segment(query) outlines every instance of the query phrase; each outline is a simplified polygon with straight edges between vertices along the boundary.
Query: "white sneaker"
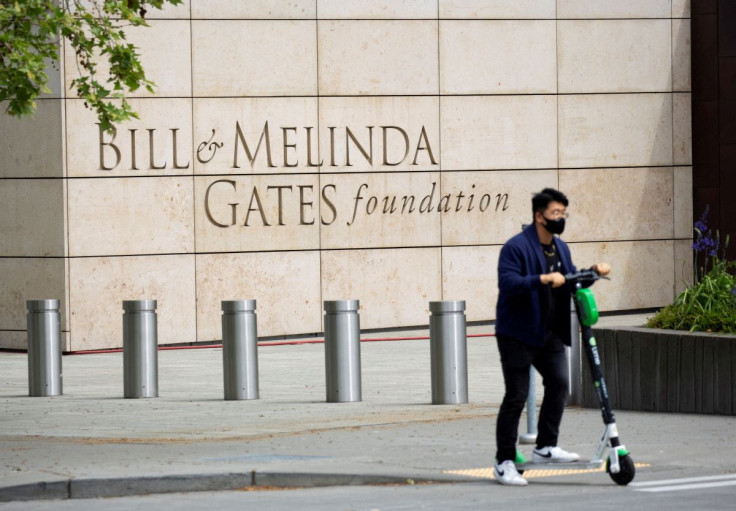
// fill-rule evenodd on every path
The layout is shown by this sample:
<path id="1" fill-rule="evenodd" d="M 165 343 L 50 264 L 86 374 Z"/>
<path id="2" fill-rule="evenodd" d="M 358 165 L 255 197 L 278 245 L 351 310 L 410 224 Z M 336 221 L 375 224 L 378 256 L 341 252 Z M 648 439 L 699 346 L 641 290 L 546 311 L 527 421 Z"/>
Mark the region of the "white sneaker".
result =
<path id="1" fill-rule="evenodd" d="M 539 449 L 535 448 L 533 451 L 533 463 L 565 463 L 578 461 L 581 457 L 576 453 L 571 453 L 555 446 L 541 448 Z"/>
<path id="2" fill-rule="evenodd" d="M 494 477 L 501 485 L 524 486 L 528 484 L 527 480 L 522 477 L 517 470 L 514 462 L 510 460 L 506 460 L 500 464 L 496 464 L 494 468 Z"/>

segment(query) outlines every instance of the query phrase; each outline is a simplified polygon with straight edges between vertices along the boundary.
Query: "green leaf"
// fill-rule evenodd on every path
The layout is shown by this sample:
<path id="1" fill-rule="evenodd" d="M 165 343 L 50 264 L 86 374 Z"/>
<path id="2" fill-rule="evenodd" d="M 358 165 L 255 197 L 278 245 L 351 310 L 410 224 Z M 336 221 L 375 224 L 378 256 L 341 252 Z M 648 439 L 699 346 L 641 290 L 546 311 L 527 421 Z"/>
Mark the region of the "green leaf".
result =
<path id="1" fill-rule="evenodd" d="M 100 7 L 99 12 L 87 3 L 50 0 L 26 0 L 0 3 L 0 63 L 0 100 L 7 101 L 6 113 L 18 117 L 32 116 L 36 109 L 35 98 L 50 91 L 45 69 L 49 65 L 58 67 L 60 39 L 66 39 L 77 57 L 77 66 L 80 76 L 71 81 L 76 94 L 97 114 L 102 130 L 112 132 L 115 124 L 138 116 L 124 99 L 119 107 L 113 101 L 143 87 L 153 93 L 155 84 L 147 79 L 136 47 L 125 40 L 125 26 L 146 26 L 145 13 L 151 9 L 162 9 L 166 4 L 179 5 L 183 0 L 102 0 L 94 4 Z M 98 62 L 108 60 L 110 72 L 106 77 L 97 77 Z M 101 82 L 110 82 L 110 88 L 102 87 Z"/>

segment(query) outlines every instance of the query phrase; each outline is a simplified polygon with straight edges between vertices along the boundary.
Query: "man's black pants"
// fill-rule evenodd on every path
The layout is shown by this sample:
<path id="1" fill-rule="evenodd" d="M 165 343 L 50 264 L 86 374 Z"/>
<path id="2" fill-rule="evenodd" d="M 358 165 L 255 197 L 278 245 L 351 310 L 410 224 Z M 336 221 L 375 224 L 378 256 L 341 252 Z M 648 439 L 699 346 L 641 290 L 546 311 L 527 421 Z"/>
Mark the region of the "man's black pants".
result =
<path id="1" fill-rule="evenodd" d="M 516 449 L 519 421 L 529 392 L 530 366 L 534 366 L 543 378 L 544 395 L 538 421 L 537 444 L 538 448 L 557 445 L 560 424 L 566 401 L 568 389 L 568 366 L 564 343 L 556 336 L 550 335 L 543 347 L 536 347 L 506 336 L 496 336 L 499 349 L 506 389 L 496 424 L 497 463 L 516 459 Z"/>

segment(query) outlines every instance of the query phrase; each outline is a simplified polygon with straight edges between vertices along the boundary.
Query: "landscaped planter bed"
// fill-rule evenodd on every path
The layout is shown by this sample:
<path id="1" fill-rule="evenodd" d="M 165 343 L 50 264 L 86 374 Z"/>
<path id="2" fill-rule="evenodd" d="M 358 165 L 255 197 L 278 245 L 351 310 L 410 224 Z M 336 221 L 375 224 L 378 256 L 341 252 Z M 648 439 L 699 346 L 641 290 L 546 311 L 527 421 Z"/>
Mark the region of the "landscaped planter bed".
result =
<path id="1" fill-rule="evenodd" d="M 736 415 L 736 335 L 714 334 L 644 328 L 596 328 L 594 330 L 611 404 L 614 410 Z M 588 367 L 584 361 L 582 375 L 582 407 L 599 408 Z"/>

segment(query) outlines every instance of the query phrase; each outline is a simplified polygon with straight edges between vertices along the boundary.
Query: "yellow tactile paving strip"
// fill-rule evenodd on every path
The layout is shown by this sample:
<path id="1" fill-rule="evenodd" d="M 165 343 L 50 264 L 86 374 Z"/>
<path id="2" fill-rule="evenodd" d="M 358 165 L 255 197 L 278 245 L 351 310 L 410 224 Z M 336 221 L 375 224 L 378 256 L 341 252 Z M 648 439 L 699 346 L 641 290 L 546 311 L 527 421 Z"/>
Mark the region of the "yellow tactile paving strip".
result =
<path id="1" fill-rule="evenodd" d="M 595 469 L 528 469 L 524 471 L 523 477 L 527 479 L 533 478 L 550 477 L 568 475 L 594 473 L 600 473 L 605 472 L 605 466 Z M 444 471 L 444 473 L 489 479 L 493 479 L 493 467 L 488 468 L 466 469 Z M 635 468 L 641 468 L 650 467 L 652 464 L 644 463 L 635 463 Z"/>

